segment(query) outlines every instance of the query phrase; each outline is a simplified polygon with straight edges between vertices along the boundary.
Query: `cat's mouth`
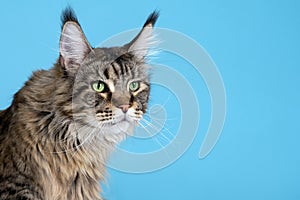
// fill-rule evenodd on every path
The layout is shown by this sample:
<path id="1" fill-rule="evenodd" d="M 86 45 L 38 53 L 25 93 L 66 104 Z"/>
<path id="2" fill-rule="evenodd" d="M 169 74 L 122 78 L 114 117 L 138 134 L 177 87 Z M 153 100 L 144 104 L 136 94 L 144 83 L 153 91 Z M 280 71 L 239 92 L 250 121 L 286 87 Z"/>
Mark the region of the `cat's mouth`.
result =
<path id="1" fill-rule="evenodd" d="M 102 131 L 103 131 L 116 134 L 122 133 L 131 134 L 133 130 L 134 126 L 141 118 L 140 114 L 139 116 L 134 115 L 132 111 L 129 110 L 129 111 L 125 113 L 121 112 L 116 113 L 108 120 L 102 121 Z"/>

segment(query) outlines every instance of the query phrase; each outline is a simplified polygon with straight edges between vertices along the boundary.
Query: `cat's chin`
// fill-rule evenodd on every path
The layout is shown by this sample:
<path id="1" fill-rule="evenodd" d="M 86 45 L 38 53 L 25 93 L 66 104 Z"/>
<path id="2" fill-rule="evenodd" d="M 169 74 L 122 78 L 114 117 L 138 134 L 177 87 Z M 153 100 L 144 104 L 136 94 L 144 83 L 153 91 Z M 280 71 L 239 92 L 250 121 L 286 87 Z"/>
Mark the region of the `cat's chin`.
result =
<path id="1" fill-rule="evenodd" d="M 126 120 L 123 120 L 119 122 L 108 126 L 107 126 L 103 129 L 100 131 L 105 135 L 104 137 L 109 141 L 117 144 L 124 140 L 128 135 L 133 135 L 134 125 L 133 123 Z"/>
<path id="2" fill-rule="evenodd" d="M 122 120 L 118 122 L 113 124 L 109 127 L 108 128 L 109 132 L 113 134 L 120 134 L 118 133 L 125 134 L 130 134 L 129 131 L 133 128 L 134 124 L 124 119 L 125 120 Z"/>
<path id="3" fill-rule="evenodd" d="M 118 121 L 120 122 L 110 124 L 105 126 L 105 128 L 103 128 L 101 132 L 104 132 L 106 134 L 111 134 L 115 135 L 116 134 L 120 134 L 131 135 L 133 131 L 134 123 L 133 123 L 129 121 L 124 119 L 125 120 Z"/>

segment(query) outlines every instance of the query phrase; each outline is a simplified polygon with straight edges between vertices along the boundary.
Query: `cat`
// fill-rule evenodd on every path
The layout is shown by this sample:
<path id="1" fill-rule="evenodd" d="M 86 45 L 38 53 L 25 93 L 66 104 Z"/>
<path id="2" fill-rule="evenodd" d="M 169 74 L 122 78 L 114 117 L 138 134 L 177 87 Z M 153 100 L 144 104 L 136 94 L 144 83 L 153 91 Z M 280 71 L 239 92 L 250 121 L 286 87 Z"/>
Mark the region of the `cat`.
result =
<path id="1" fill-rule="evenodd" d="M 7 109 L 0 112 L 0 199 L 21 200 L 102 200 L 100 181 L 104 180 L 105 172 L 105 163 L 116 145 L 132 133 L 134 127 L 143 116 L 147 109 L 150 89 L 149 66 L 147 59 L 148 52 L 154 41 L 153 27 L 159 15 L 157 10 L 150 14 L 137 36 L 130 42 L 122 46 L 106 48 L 95 48 L 91 47 L 84 34 L 73 9 L 68 7 L 61 12 L 62 30 L 60 40 L 60 55 L 53 67 L 48 70 L 42 70 L 36 71 L 20 90 L 15 94 L 12 103 Z"/>

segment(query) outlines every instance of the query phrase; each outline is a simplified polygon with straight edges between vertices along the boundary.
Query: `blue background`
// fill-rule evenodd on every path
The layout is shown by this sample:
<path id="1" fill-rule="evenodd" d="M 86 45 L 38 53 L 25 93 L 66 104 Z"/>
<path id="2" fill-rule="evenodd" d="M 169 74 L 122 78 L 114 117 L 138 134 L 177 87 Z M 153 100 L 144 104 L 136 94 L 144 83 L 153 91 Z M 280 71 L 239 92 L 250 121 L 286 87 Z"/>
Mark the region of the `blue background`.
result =
<path id="1" fill-rule="evenodd" d="M 169 1 L 139 1 L 135 0 L 119 1 L 57 1 L 27 1 L 8 1 L 1 3 L 0 14 L 1 26 L 0 39 L 1 47 L 0 90 L 0 109 L 4 109 L 10 104 L 13 95 L 23 84 L 34 70 L 42 68 L 49 69 L 58 57 L 58 43 L 60 32 L 60 22 L 59 17 L 62 9 L 68 4 L 72 5 L 91 44 L 96 45 L 111 36 L 125 30 L 140 27 L 149 13 L 158 8 L 162 14 L 156 26 L 177 30 L 191 37 L 204 47 L 217 65 L 225 83 L 227 98 L 227 118 L 221 137 L 213 151 L 203 160 L 198 160 L 198 152 L 208 126 L 210 115 L 209 95 L 203 81 L 199 78 L 198 83 L 192 82 L 195 91 L 199 91 L 199 102 L 201 109 L 201 118 L 199 130 L 193 143 L 183 156 L 170 166 L 155 172 L 142 174 L 125 173 L 109 169 L 108 186 L 105 186 L 104 196 L 111 200 L 154 199 L 158 200 L 201 199 L 209 200 L 226 199 L 249 199 L 253 200 L 300 199 L 300 117 L 300 88 L 300 4 L 298 0 L 266 1 L 257 0 L 245 1 L 232 0 L 224 1 L 219 0 L 205 1 L 201 0 Z M 177 70 L 187 74 L 183 64 L 174 66 Z M 160 58 L 162 62 L 169 62 L 167 58 Z M 176 116 L 175 111 L 169 115 Z M 156 94 L 154 89 L 152 99 Z"/>

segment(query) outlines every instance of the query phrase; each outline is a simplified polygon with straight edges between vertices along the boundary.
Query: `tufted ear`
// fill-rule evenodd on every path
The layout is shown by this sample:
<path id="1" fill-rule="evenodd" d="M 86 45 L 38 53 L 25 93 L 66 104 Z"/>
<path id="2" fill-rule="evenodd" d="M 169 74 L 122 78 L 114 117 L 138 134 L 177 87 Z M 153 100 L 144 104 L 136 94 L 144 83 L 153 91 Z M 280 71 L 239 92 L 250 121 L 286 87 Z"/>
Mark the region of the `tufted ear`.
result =
<path id="1" fill-rule="evenodd" d="M 132 53 L 135 56 L 139 59 L 143 59 L 146 57 L 149 50 L 155 43 L 156 42 L 154 36 L 153 31 L 153 27 L 155 24 L 159 15 L 159 12 L 155 11 L 154 12 L 150 14 L 145 23 L 142 29 L 139 33 L 128 45 L 128 52 Z"/>
<path id="2" fill-rule="evenodd" d="M 92 49 L 87 40 L 76 17 L 74 11 L 70 8 L 68 8 L 63 11 L 62 16 L 62 23 L 63 21 L 62 31 L 60 39 L 60 62 L 63 67 L 68 71 L 75 72 L 81 64 L 88 53 L 92 51 Z"/>

